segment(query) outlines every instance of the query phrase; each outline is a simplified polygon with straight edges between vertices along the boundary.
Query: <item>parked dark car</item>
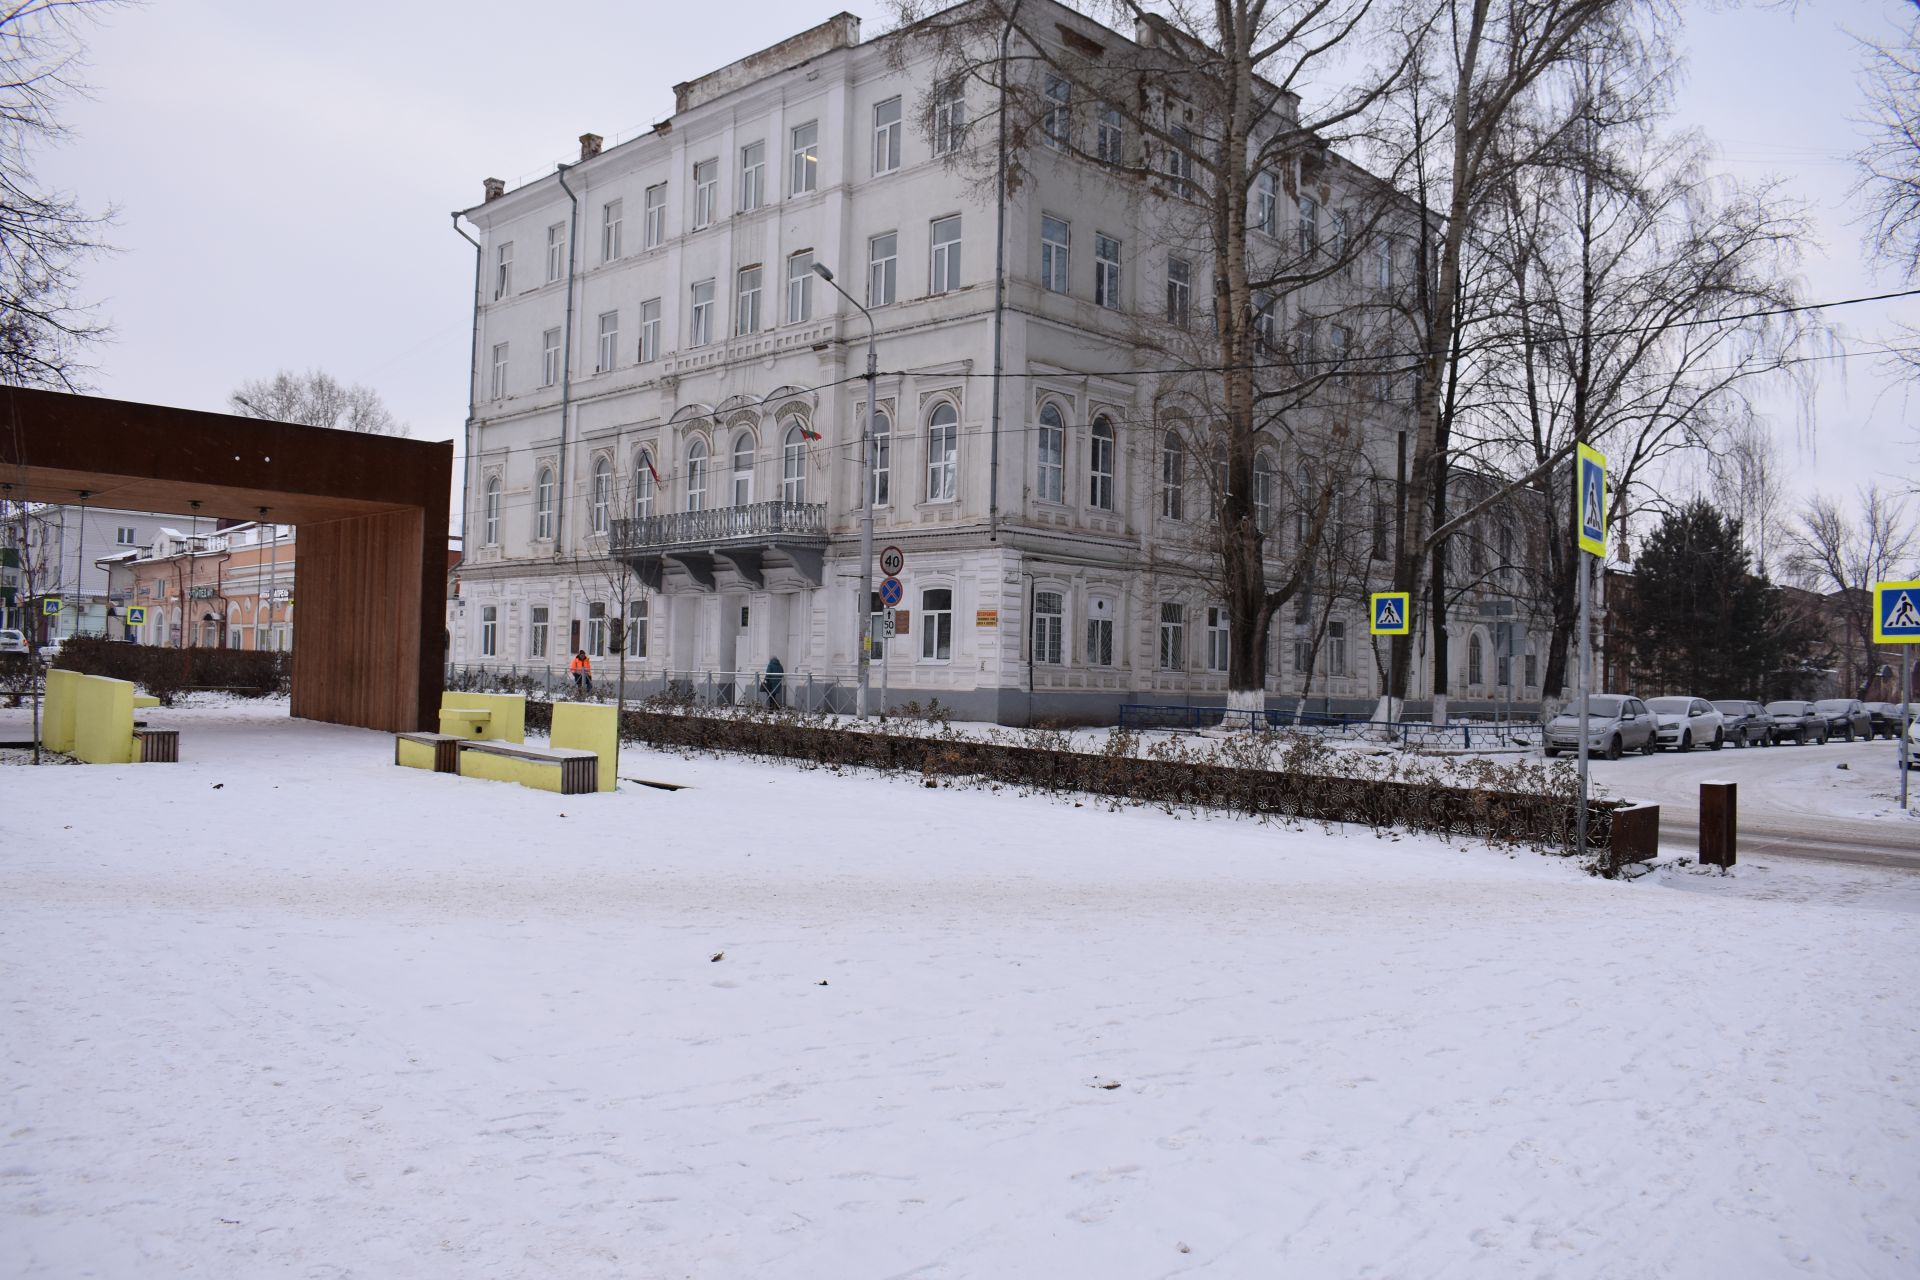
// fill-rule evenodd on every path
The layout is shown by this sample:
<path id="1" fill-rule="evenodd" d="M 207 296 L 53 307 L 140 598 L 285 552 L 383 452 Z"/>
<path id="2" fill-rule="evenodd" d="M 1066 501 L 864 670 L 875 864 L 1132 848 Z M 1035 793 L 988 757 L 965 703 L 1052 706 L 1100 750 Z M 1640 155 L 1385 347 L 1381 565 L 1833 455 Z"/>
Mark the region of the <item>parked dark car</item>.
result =
<path id="1" fill-rule="evenodd" d="M 1814 710 L 1811 702 L 1800 700 L 1784 700 L 1766 704 L 1765 708 L 1774 721 L 1773 732 L 1776 743 L 1791 739 L 1797 744 L 1825 743 L 1828 737 L 1827 720 Z"/>
<path id="2" fill-rule="evenodd" d="M 1889 739 L 1898 740 L 1902 714 L 1901 704 L 1890 702 L 1867 702 L 1863 704 L 1870 717 L 1872 734 L 1884 736 Z"/>
<path id="3" fill-rule="evenodd" d="M 1774 719 L 1760 703 L 1743 700 L 1717 700 L 1712 704 L 1724 716 L 1727 741 L 1740 746 L 1772 746 L 1774 741 Z"/>
<path id="4" fill-rule="evenodd" d="M 1826 699 L 1813 703 L 1813 711 L 1825 718 L 1829 737 L 1853 741 L 1857 738 L 1872 738 L 1871 719 L 1860 700 L 1854 699 Z"/>

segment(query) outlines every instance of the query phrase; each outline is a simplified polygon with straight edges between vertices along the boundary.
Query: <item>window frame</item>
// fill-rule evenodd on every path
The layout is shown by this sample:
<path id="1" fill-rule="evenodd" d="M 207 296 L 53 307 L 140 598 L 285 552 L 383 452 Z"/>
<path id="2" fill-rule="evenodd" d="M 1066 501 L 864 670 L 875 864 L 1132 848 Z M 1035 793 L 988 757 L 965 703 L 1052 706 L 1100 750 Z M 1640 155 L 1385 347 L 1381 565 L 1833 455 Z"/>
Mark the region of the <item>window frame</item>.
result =
<path id="1" fill-rule="evenodd" d="M 1183 601 L 1160 601 L 1158 624 L 1157 671 L 1183 672 L 1187 670 L 1184 640 L 1185 620 Z"/>
<path id="2" fill-rule="evenodd" d="M 1121 239 L 1095 231 L 1095 275 L 1094 298 L 1096 305 L 1112 310 L 1121 310 L 1120 292 L 1122 280 L 1123 244 Z"/>
<path id="3" fill-rule="evenodd" d="M 691 286 L 692 300 L 690 311 L 689 346 L 695 348 L 711 345 L 713 341 L 716 277 L 694 282 Z M 700 293 L 704 288 L 706 296 L 703 301 Z"/>
<path id="4" fill-rule="evenodd" d="M 1070 292 L 1071 232 L 1071 221 L 1043 213 L 1041 217 L 1040 248 L 1040 283 L 1043 290 L 1064 294 Z"/>
<path id="5" fill-rule="evenodd" d="M 601 260 L 603 264 L 616 261 L 622 256 L 623 200 L 616 198 L 602 204 L 602 229 Z"/>
<path id="6" fill-rule="evenodd" d="M 1049 588 L 1043 589 L 1036 586 L 1033 595 L 1033 615 L 1029 629 L 1030 656 L 1036 664 L 1055 666 L 1064 665 L 1066 657 L 1064 639 L 1066 615 L 1066 594 L 1064 590 Z"/>
<path id="7" fill-rule="evenodd" d="M 665 219 L 667 207 L 668 183 L 664 182 L 646 187 L 643 210 L 643 249 L 661 248 L 665 241 Z"/>
<path id="8" fill-rule="evenodd" d="M 873 487 L 872 504 L 876 509 L 890 506 L 892 415 L 883 403 L 877 413 L 867 418 L 872 438 L 874 454 L 871 470 L 871 482 Z M 872 427 L 873 422 L 881 423 L 882 429 L 873 432 Z M 868 412 L 863 405 L 862 412 Z"/>
<path id="9" fill-rule="evenodd" d="M 546 249 L 546 283 L 550 284 L 560 282 L 565 273 L 566 255 L 567 224 L 563 221 L 549 225 L 546 231 L 547 238 Z"/>
<path id="10" fill-rule="evenodd" d="M 1117 434 L 1110 417 L 1103 413 L 1095 415 L 1089 431 L 1088 506 L 1095 510 L 1110 512 L 1115 510 Z"/>
<path id="11" fill-rule="evenodd" d="M 957 464 L 958 410 L 950 400 L 940 400 L 930 409 L 927 420 L 926 502 L 951 502 L 957 499 Z"/>
<path id="12" fill-rule="evenodd" d="M 635 453 L 634 461 L 633 500 L 630 513 L 634 519 L 647 519 L 653 515 L 657 489 L 655 481 L 650 447 L 643 446 Z"/>
<path id="13" fill-rule="evenodd" d="M 819 149 L 819 122 L 814 120 L 800 123 L 789 129 L 790 180 L 789 198 L 816 193 L 818 187 Z M 801 138 L 804 132 L 808 135 L 804 145 Z"/>
<path id="14" fill-rule="evenodd" d="M 496 245 L 495 283 L 493 299 L 497 301 L 510 297 L 512 292 L 512 274 L 514 247 L 514 242 L 506 241 Z"/>
<path id="15" fill-rule="evenodd" d="M 740 337 L 750 336 L 760 332 L 761 295 L 763 290 L 764 276 L 763 267 L 759 264 L 752 264 L 738 269 L 736 273 L 736 287 L 735 336 Z"/>
<path id="16" fill-rule="evenodd" d="M 528 658 L 544 658 L 548 656 L 551 610 L 549 605 L 534 605 L 529 607 Z"/>
<path id="17" fill-rule="evenodd" d="M 1184 500 L 1186 463 L 1189 450 L 1183 437 L 1177 428 L 1167 427 L 1163 432 L 1160 450 L 1160 494 L 1159 513 L 1162 518 L 1179 521 L 1184 520 Z"/>
<path id="18" fill-rule="evenodd" d="M 492 604 L 482 605 L 480 611 L 479 643 L 480 657 L 498 657 L 498 606 Z"/>
<path id="19" fill-rule="evenodd" d="M 814 277 L 813 264 L 814 260 L 813 251 L 809 248 L 793 252 L 787 256 L 786 324 L 808 323 L 811 319 L 811 281 Z"/>
<path id="20" fill-rule="evenodd" d="M 605 536 L 610 532 L 611 514 L 614 483 L 614 471 L 611 461 L 604 455 L 595 458 L 590 474 L 589 512 L 591 533 L 596 536 Z"/>
<path id="21" fill-rule="evenodd" d="M 551 464 L 542 463 L 537 469 L 535 487 L 535 541 L 551 541 L 554 536 L 554 519 L 555 473 Z"/>
<path id="22" fill-rule="evenodd" d="M 897 284 L 899 255 L 898 230 L 890 230 L 869 236 L 868 307 L 873 308 L 892 305 L 898 300 Z M 884 240 L 890 242 L 885 257 L 879 256 L 880 243 Z M 880 297 L 875 285 L 884 282 L 886 296 Z"/>
<path id="23" fill-rule="evenodd" d="M 933 155 L 944 156 L 958 152 L 964 145 L 967 128 L 965 95 L 963 91 L 956 91 L 936 102 L 933 115 Z"/>
<path id="24" fill-rule="evenodd" d="M 687 504 L 685 509 L 689 512 L 708 510 L 707 500 L 710 478 L 711 448 L 703 436 L 695 436 L 688 442 L 686 455 Z"/>
<path id="25" fill-rule="evenodd" d="M 489 390 L 491 399 L 498 400 L 505 397 L 509 367 L 509 353 L 510 343 L 503 342 L 494 344 L 491 353 Z"/>
<path id="26" fill-rule="evenodd" d="M 1184 329 L 1190 326 L 1192 291 L 1192 265 L 1190 260 L 1169 255 L 1167 262 L 1166 305 L 1166 323 L 1171 326 Z"/>
<path id="27" fill-rule="evenodd" d="M 1055 401 L 1050 398 L 1043 402 L 1036 418 L 1035 443 L 1035 499 L 1042 502 L 1061 503 L 1065 501 L 1064 483 L 1066 419 Z"/>
<path id="28" fill-rule="evenodd" d="M 962 214 L 954 213 L 929 220 L 930 236 L 929 296 L 942 295 L 957 291 L 960 287 L 961 273 L 961 246 L 963 242 Z M 943 229 L 950 226 L 954 234 L 948 239 L 939 239 Z"/>
<path id="29" fill-rule="evenodd" d="M 740 196 L 739 207 L 741 212 L 753 212 L 764 206 L 766 202 L 765 181 L 765 139 L 743 144 L 740 150 Z"/>
<path id="30" fill-rule="evenodd" d="M 617 348 L 619 332 L 619 311 L 615 310 L 600 313 L 597 320 L 596 365 L 595 370 L 596 374 L 611 372 L 617 366 Z"/>
<path id="31" fill-rule="evenodd" d="M 801 421 L 796 417 L 788 419 L 787 430 L 783 433 L 781 450 L 781 503 L 789 505 L 798 505 L 806 503 L 806 475 L 807 433 Z"/>
<path id="32" fill-rule="evenodd" d="M 542 387 L 552 387 L 560 381 L 562 370 L 562 331 L 559 327 L 543 330 L 542 363 Z"/>
<path id="33" fill-rule="evenodd" d="M 872 109 L 872 176 L 883 176 L 899 171 L 902 160 L 902 140 L 904 128 L 904 104 L 902 96 L 897 94 L 892 97 L 875 103 Z M 891 107 L 891 120 L 883 119 L 883 114 Z"/>
<path id="34" fill-rule="evenodd" d="M 925 586 L 920 590 L 920 617 L 916 619 L 921 631 L 921 639 L 919 661 L 923 663 L 950 663 L 953 657 L 953 620 L 955 609 L 955 589 L 951 586 Z M 932 598 L 937 595 L 944 596 L 943 607 L 935 607 Z"/>
<path id="35" fill-rule="evenodd" d="M 718 216 L 718 156 L 693 163 L 691 172 L 694 191 L 694 207 L 692 229 L 696 231 L 712 226 Z"/>
<path id="36" fill-rule="evenodd" d="M 661 314 L 662 300 L 657 297 L 642 302 L 639 309 L 640 327 L 638 354 L 638 363 L 652 363 L 660 357 Z"/>

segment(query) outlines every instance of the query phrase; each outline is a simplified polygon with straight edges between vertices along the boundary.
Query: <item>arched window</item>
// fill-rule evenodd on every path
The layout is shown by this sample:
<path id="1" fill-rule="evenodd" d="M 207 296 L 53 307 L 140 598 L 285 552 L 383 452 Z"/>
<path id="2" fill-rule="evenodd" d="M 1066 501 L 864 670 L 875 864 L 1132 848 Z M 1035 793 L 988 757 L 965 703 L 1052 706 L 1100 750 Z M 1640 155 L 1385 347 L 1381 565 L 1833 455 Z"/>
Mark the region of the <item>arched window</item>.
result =
<path id="1" fill-rule="evenodd" d="M 613 485 L 613 470 L 607 458 L 601 457 L 595 461 L 592 473 L 591 494 L 591 529 L 594 534 L 603 535 L 608 533 Z"/>
<path id="2" fill-rule="evenodd" d="M 1164 517 L 1177 520 L 1184 518 L 1184 495 L 1186 452 L 1186 445 L 1177 431 L 1171 429 L 1164 432 L 1161 456 L 1161 512 Z"/>
<path id="3" fill-rule="evenodd" d="M 1041 501 L 1062 502 L 1063 496 L 1064 418 L 1056 405 L 1049 401 L 1040 410 L 1037 438 L 1036 479 L 1036 496 Z"/>
<path id="4" fill-rule="evenodd" d="M 1264 532 L 1271 532 L 1274 527 L 1274 503 L 1277 477 L 1271 454 L 1264 449 L 1255 454 L 1253 469 L 1253 501 L 1257 527 Z"/>
<path id="5" fill-rule="evenodd" d="M 1104 415 L 1095 418 L 1091 431 L 1089 459 L 1089 477 L 1088 504 L 1094 509 L 1110 511 L 1114 509 L 1115 437 L 1112 422 Z"/>
<path id="6" fill-rule="evenodd" d="M 634 468 L 632 515 L 636 520 L 650 517 L 653 513 L 656 484 L 655 470 L 649 450 L 643 449 L 636 454 Z"/>
<path id="7" fill-rule="evenodd" d="M 688 511 L 700 511 L 706 509 L 708 449 L 704 440 L 696 439 L 689 444 L 687 457 Z"/>
<path id="8" fill-rule="evenodd" d="M 751 431 L 741 430 L 734 438 L 732 454 L 732 486 L 731 501 L 733 506 L 745 506 L 752 502 L 752 479 L 755 449 L 755 441 Z"/>
<path id="9" fill-rule="evenodd" d="M 957 414 L 951 403 L 941 402 L 933 411 L 929 421 L 927 464 L 927 497 L 930 502 L 952 500 L 955 495 L 957 436 Z"/>
<path id="10" fill-rule="evenodd" d="M 783 503 L 796 504 L 805 502 L 806 433 L 798 421 L 790 421 L 782 444 L 782 475 L 781 498 Z"/>
<path id="11" fill-rule="evenodd" d="M 883 410 L 873 418 L 871 429 L 873 436 L 873 505 L 883 507 L 889 504 L 891 461 L 891 419 Z"/>
<path id="12" fill-rule="evenodd" d="M 483 512 L 483 546 L 498 546 L 500 538 L 501 482 L 498 476 L 490 476 L 485 484 Z"/>
<path id="13" fill-rule="evenodd" d="M 1480 635 L 1476 632 L 1470 636 L 1468 651 L 1468 660 L 1467 683 L 1471 686 L 1481 685 L 1483 678 L 1483 647 Z"/>
<path id="14" fill-rule="evenodd" d="M 535 488 L 536 540 L 551 540 L 554 535 L 554 471 L 549 467 L 542 466 L 538 473 Z"/>

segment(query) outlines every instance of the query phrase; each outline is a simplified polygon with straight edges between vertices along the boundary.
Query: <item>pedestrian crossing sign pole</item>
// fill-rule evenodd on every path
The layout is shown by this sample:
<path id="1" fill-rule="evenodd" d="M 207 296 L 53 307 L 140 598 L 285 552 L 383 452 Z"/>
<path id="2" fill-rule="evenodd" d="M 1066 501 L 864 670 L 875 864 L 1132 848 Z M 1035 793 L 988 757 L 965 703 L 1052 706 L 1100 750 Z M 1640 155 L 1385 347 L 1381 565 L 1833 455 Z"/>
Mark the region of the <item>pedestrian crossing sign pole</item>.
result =
<path id="1" fill-rule="evenodd" d="M 1596 561 L 1603 564 L 1606 554 L 1607 502 L 1606 456 L 1585 443 L 1576 443 L 1573 484 L 1578 568 L 1579 649 L 1578 680 L 1578 798 L 1576 810 L 1576 852 L 1584 855 L 1587 849 L 1589 757 L 1589 700 L 1591 681 L 1591 659 L 1589 606 L 1591 565 Z"/>
<path id="2" fill-rule="evenodd" d="M 1877 582 L 1873 587 L 1873 640 L 1875 644 L 1920 645 L 1920 581 Z M 1909 805 L 1909 779 L 1913 764 L 1911 676 L 1914 659 L 1904 653 L 1901 659 L 1901 714 L 1899 726 L 1900 760 L 1900 806 L 1904 811 Z"/>
<path id="3" fill-rule="evenodd" d="M 1373 593 L 1370 597 L 1371 633 L 1375 635 L 1406 636 L 1410 634 L 1410 593 L 1399 592 Z"/>

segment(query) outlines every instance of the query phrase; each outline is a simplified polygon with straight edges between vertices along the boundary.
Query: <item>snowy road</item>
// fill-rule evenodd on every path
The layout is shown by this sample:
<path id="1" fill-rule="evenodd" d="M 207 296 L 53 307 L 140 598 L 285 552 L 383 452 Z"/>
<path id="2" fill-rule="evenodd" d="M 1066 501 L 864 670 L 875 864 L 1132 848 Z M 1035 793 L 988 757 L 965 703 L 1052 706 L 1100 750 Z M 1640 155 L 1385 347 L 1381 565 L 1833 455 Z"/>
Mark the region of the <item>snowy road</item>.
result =
<path id="1" fill-rule="evenodd" d="M 743 761 L 630 754 L 624 773 L 689 782 L 691 790 L 566 798 L 391 768 L 389 739 L 357 730 L 177 710 L 186 764 L 0 771 L 0 1064 L 0 1273 L 12 1277 L 756 1277 L 1605 1277 L 1894 1277 L 1920 1272 L 1919 877 L 1806 863 L 1605 883 L 1551 858 L 1097 805 Z"/>
<path id="2" fill-rule="evenodd" d="M 1593 762 L 1594 783 L 1612 794 L 1661 804 L 1662 846 L 1677 852 L 1698 848 L 1698 787 L 1704 781 L 1732 781 L 1737 783 L 1741 856 L 1789 856 L 1920 870 L 1920 814 L 1904 819 L 1897 809 L 1896 742 L 1882 741 L 1695 751 Z"/>

